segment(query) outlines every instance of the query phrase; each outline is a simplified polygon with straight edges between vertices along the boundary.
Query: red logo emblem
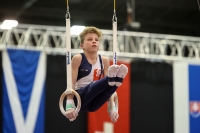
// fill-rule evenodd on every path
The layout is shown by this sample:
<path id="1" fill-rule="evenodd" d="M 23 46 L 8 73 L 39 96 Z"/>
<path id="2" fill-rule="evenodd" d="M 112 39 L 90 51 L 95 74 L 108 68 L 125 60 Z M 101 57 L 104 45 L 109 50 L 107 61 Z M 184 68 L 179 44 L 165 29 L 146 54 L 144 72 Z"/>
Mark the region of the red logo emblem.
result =
<path id="1" fill-rule="evenodd" d="M 101 70 L 99 69 L 95 69 L 94 72 L 93 77 L 93 81 L 96 81 L 100 79 Z"/>

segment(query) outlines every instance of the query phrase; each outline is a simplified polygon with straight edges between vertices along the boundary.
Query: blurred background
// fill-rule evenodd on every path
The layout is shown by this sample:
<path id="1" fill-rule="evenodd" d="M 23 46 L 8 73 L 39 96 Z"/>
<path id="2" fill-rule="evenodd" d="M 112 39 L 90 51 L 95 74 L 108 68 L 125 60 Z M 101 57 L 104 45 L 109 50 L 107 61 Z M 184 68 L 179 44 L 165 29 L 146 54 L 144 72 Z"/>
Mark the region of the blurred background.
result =
<path id="1" fill-rule="evenodd" d="M 66 30 L 66 22 L 65 18 L 67 6 L 66 1 L 56 0 L 23 0 L 19 1 L 9 0 L 0 3 L 0 50 L 1 76 L 0 84 L 1 88 L 0 93 L 1 104 L 0 109 L 1 116 L 0 129 L 0 133 L 99 133 L 200 133 L 200 20 L 199 0 L 167 0 L 163 1 L 159 0 L 116 0 L 117 32 L 117 50 L 118 64 L 124 64 L 128 66 L 129 71 L 123 82 L 122 86 L 118 88 L 119 108 L 120 117 L 116 123 L 112 123 L 109 118 L 107 112 L 107 104 L 103 105 L 97 112 L 80 112 L 78 118 L 73 122 L 69 122 L 61 113 L 58 105 L 60 96 L 66 90 L 66 32 L 71 31 L 71 39 L 72 55 L 83 52 L 79 46 L 80 44 L 78 34 L 85 26 L 95 26 L 102 30 L 103 36 L 101 42 L 99 53 L 109 57 L 112 64 L 113 39 L 112 22 L 114 4 L 114 0 L 69 0 L 69 10 L 71 17 L 71 28 Z"/>
<path id="2" fill-rule="evenodd" d="M 177 1 L 169 0 L 162 1 L 160 0 L 118 0 L 116 3 L 116 12 L 118 19 L 118 30 L 134 30 L 142 32 L 160 33 L 169 34 L 182 35 L 195 36 L 199 36 L 200 34 L 199 30 L 200 26 L 200 13 L 198 5 L 197 0 L 175 0 Z M 18 1 L 10 0 L 8 1 L 2 1 L 0 5 L 0 22 L 2 22 L 6 19 L 13 19 L 18 21 L 19 23 L 24 24 L 53 25 L 54 26 L 65 26 L 66 0 L 59 0 L 55 1 L 49 0 L 22 0 Z M 112 29 L 111 25 L 113 12 L 113 0 L 105 1 L 107 0 L 69 0 L 70 9 L 71 17 L 71 25 L 84 25 L 89 26 L 93 25 L 98 27 L 102 29 Z M 137 27 L 139 22 L 140 28 Z"/>

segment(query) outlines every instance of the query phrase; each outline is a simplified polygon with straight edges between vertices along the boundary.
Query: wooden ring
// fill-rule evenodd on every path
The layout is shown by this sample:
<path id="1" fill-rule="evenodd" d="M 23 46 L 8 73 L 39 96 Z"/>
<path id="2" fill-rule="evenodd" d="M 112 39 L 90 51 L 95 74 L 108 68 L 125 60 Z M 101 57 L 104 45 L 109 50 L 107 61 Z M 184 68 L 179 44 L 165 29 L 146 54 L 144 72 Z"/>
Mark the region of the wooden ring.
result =
<path id="1" fill-rule="evenodd" d="M 59 105 L 61 113 L 65 116 L 66 116 L 66 112 L 64 108 L 63 107 L 63 101 L 66 96 L 70 94 L 74 94 L 76 96 L 77 100 L 77 106 L 75 112 L 77 115 L 80 110 L 81 106 L 81 99 L 79 95 L 76 91 L 71 89 L 67 89 L 61 96 L 59 101 Z"/>

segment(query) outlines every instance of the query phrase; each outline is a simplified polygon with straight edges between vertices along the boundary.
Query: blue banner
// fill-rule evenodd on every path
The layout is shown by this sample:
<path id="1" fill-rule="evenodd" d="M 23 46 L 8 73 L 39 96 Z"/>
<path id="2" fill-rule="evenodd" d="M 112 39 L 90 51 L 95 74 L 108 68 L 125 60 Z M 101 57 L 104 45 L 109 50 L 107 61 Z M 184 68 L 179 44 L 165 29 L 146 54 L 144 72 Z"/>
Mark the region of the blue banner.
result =
<path id="1" fill-rule="evenodd" d="M 200 133 L 200 66 L 198 65 L 189 65 L 188 67 L 189 71 L 189 75 L 188 73 L 189 79 L 188 77 L 189 81 L 189 94 L 190 110 L 190 133 Z"/>
<path id="2" fill-rule="evenodd" d="M 38 51 L 16 50 L 12 49 L 8 49 L 2 52 L 3 78 L 3 133 L 44 133 L 44 93 L 45 86 L 46 66 L 46 55 L 43 53 Z"/>

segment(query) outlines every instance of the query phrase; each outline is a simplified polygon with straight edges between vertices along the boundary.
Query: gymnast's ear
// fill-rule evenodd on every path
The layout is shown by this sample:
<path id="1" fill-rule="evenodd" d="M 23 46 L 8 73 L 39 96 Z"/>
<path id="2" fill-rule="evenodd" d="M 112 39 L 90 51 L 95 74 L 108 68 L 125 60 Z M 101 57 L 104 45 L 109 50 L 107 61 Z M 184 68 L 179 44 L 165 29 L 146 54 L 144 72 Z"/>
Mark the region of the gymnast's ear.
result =
<path id="1" fill-rule="evenodd" d="M 80 47 L 84 50 L 84 46 L 83 43 L 80 43 Z"/>

